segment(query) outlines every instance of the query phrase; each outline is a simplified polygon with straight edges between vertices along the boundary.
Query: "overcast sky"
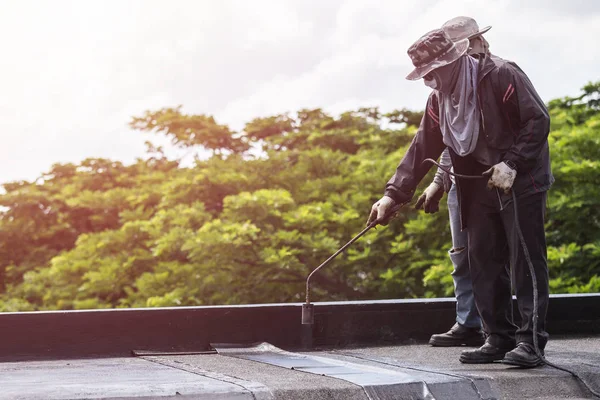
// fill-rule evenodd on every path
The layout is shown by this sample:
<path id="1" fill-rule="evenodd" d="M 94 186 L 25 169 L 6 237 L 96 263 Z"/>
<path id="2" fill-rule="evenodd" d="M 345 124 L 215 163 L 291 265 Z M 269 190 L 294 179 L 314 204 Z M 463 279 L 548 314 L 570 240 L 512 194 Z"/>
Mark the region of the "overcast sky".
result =
<path id="1" fill-rule="evenodd" d="M 403 79 L 412 67 L 405 50 L 425 32 L 460 14 L 475 17 L 481 26 L 493 25 L 486 35 L 493 53 L 516 62 L 525 70 L 544 100 L 576 94 L 586 82 L 600 80 L 600 1 L 592 0 L 462 0 L 317 0 L 198 0 L 194 1 L 110 0 L 0 0 L 0 136 L 0 182 L 21 179 L 33 180 L 57 162 L 78 162 L 88 157 L 105 157 L 129 163 L 144 155 L 146 135 L 128 129 L 129 118 L 146 110 L 182 104 L 184 112 L 213 114 L 220 122 L 239 130 L 251 118 L 318 106 L 335 113 L 363 106 L 378 106 L 384 111 L 405 107 L 421 110 L 429 90 L 420 82 L 410 82 Z"/>

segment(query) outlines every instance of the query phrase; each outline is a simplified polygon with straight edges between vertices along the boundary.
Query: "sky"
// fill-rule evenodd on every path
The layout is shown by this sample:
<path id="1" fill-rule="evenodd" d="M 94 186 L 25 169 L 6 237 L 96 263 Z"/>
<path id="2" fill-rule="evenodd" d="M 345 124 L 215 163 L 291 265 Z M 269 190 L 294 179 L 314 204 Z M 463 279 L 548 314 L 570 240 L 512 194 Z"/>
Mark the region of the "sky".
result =
<path id="1" fill-rule="evenodd" d="M 239 131 L 251 119 L 318 106 L 333 114 L 366 106 L 378 106 L 383 112 L 401 108 L 423 109 L 429 90 L 420 82 L 404 80 L 413 67 L 405 50 L 424 33 L 440 26 L 448 19 L 461 15 L 474 17 L 481 27 L 493 26 L 485 35 L 493 53 L 519 63 L 545 101 L 578 93 L 585 83 L 600 80 L 600 1 L 592 0 L 389 0 L 51 0 L 0 0 L 0 182 L 35 179 L 56 163 L 77 163 L 88 157 L 103 157 L 130 163 L 145 155 L 145 140 L 166 144 L 160 136 L 132 131 L 127 125 L 132 116 L 142 115 L 144 111 L 181 105 L 186 113 L 213 115 L 217 121 Z"/>

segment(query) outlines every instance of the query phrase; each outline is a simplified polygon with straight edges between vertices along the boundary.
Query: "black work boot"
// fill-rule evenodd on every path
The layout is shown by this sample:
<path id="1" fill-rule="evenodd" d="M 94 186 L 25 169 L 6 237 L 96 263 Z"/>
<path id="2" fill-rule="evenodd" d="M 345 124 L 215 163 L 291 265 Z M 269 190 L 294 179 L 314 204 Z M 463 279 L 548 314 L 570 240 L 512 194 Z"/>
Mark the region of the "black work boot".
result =
<path id="1" fill-rule="evenodd" d="M 472 364 L 492 363 L 495 361 L 503 360 L 506 353 L 510 351 L 514 348 L 514 344 L 507 343 L 499 347 L 496 346 L 486 341 L 484 345 L 477 349 L 471 350 L 466 350 L 462 352 L 459 359 L 461 363 Z"/>
<path id="2" fill-rule="evenodd" d="M 455 322 L 455 325 L 446 333 L 432 335 L 428 343 L 433 346 L 443 347 L 460 346 L 464 345 L 471 346 L 481 346 L 484 342 L 484 337 L 480 328 L 468 328 Z"/>
<path id="3" fill-rule="evenodd" d="M 544 360 L 536 354 L 533 344 L 525 342 L 519 342 L 516 348 L 506 354 L 502 361 L 503 364 L 516 365 L 525 368 L 531 368 L 539 366 L 544 364 Z M 543 357 L 544 351 L 540 349 L 540 352 Z"/>

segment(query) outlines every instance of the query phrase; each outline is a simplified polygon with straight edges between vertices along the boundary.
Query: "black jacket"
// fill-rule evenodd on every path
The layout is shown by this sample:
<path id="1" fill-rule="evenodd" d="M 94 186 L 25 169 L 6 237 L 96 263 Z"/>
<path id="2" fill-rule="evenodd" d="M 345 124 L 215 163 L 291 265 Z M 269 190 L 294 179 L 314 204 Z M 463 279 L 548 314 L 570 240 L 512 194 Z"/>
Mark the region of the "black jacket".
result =
<path id="1" fill-rule="evenodd" d="M 517 176 L 513 185 L 513 191 L 519 196 L 548 190 L 554 180 L 551 173 L 549 151 L 547 139 L 549 133 L 550 119 L 547 109 L 524 72 L 515 63 L 493 56 L 484 56 L 479 60 L 478 83 L 477 93 L 481 119 L 479 140 L 484 140 L 496 163 L 506 160 L 512 160 L 517 165 Z M 385 194 L 400 203 L 410 201 L 418 184 L 433 165 L 422 161 L 427 158 L 438 159 L 445 147 L 439 125 L 439 110 L 437 92 L 433 90 L 428 99 L 425 112 L 419 128 L 409 148 L 386 186 Z M 478 175 L 492 166 L 481 164 L 469 155 L 461 157 L 450 149 L 450 153 L 455 172 L 461 174 Z M 471 200 L 469 196 L 468 181 L 457 179 L 461 209 L 467 206 Z M 463 218 L 463 228 L 467 224 Z"/>

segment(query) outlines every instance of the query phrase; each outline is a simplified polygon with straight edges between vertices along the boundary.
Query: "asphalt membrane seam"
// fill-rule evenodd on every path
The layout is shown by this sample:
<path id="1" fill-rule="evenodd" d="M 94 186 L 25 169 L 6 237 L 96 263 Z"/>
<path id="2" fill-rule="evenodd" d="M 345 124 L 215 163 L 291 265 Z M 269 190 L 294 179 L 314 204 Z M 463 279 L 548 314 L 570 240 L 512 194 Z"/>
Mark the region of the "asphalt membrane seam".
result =
<path id="1" fill-rule="evenodd" d="M 244 352 L 241 353 L 231 352 L 237 348 L 228 344 L 211 344 L 217 351 L 221 355 L 229 357 L 242 359 L 274 366 L 315 375 L 319 375 L 343 381 L 357 386 L 361 388 L 368 399 L 373 400 L 380 398 L 377 391 L 381 388 L 397 384 L 410 386 L 415 384 L 420 385 L 424 400 L 433 400 L 435 399 L 428 384 L 423 380 L 415 380 L 411 382 L 393 383 L 394 382 L 376 384 L 374 383 L 362 383 L 338 374 L 332 374 L 315 372 L 305 368 L 284 365 L 250 357 L 244 357 Z M 366 370 L 375 368 L 392 374 L 397 374 L 398 372 L 385 368 L 369 366 L 335 359 L 335 358 L 286 351 L 265 342 L 251 346 L 246 346 L 240 347 L 250 353 L 252 348 L 264 346 L 269 346 L 270 350 L 285 356 L 296 357 L 307 359 L 340 367 L 353 368 L 366 373 Z"/>
<path id="2" fill-rule="evenodd" d="M 454 374 L 433 370 L 422 369 L 414 367 L 406 366 L 399 364 L 395 364 L 378 357 L 369 358 L 356 355 L 351 353 L 338 351 L 331 351 L 330 354 L 339 354 L 345 356 L 352 357 L 364 360 L 400 368 L 412 369 L 418 371 L 450 376 L 460 378 L 468 379 L 481 400 L 489 400 L 489 398 L 484 399 L 475 383 L 474 379 L 466 375 Z M 573 379 L 577 382 L 586 386 L 590 384 L 580 376 L 573 375 L 571 371 L 566 371 L 553 365 L 547 365 L 548 369 L 553 369 L 568 373 L 563 377 L 569 377 Z M 599 367 L 585 362 L 581 362 L 582 365 L 586 365 L 597 368 Z M 591 393 L 588 386 L 584 390 Z M 590 374 L 596 374 L 592 371 L 586 371 Z M 483 380 L 488 378 L 479 378 Z"/>
<path id="3" fill-rule="evenodd" d="M 298 369 L 293 367 L 289 368 L 285 367 L 279 365 L 271 364 L 261 361 L 249 359 L 249 361 L 275 366 L 279 368 L 283 368 L 288 369 L 305 374 L 314 374 L 314 373 L 302 369 Z M 356 386 L 362 389 L 367 399 L 372 400 L 372 399 L 367 390 L 364 386 L 338 377 L 328 376 L 328 378 L 340 380 Z M 222 356 L 234 358 L 238 358 L 230 355 L 225 355 L 224 353 L 220 353 L 217 349 L 217 353 Z M 212 344 L 210 345 L 216 348 L 217 344 Z M 323 373 L 322 376 L 326 376 Z M 298 353 L 293 353 L 296 354 Z"/>
<path id="4" fill-rule="evenodd" d="M 219 373 L 208 371 L 187 363 L 179 361 L 165 360 L 160 359 L 154 356 L 139 356 L 144 360 L 197 375 L 202 376 L 238 386 L 249 393 L 252 396 L 253 400 L 269 400 L 274 399 L 273 393 L 265 386 L 257 382 L 248 381 L 240 378 L 226 375 Z M 258 393 L 260 397 L 256 397 Z"/>
<path id="5" fill-rule="evenodd" d="M 338 352 L 334 351 L 329 353 L 334 354 L 339 354 L 344 356 L 356 358 L 381 364 L 386 365 L 402 368 L 414 370 L 418 371 L 449 376 L 464 379 L 470 381 L 471 385 L 475 391 L 478 396 L 480 400 L 492 400 L 495 398 L 483 398 L 482 394 L 475 383 L 474 379 L 466 375 L 454 374 L 432 370 L 423 369 L 395 364 L 376 357 L 374 358 L 370 358 L 358 356 L 354 354 L 345 352 Z"/>

